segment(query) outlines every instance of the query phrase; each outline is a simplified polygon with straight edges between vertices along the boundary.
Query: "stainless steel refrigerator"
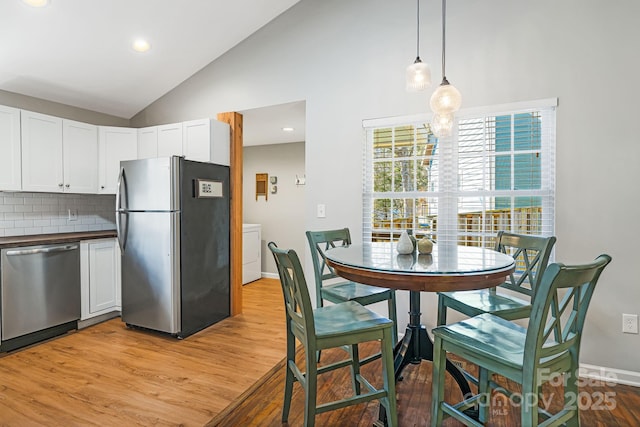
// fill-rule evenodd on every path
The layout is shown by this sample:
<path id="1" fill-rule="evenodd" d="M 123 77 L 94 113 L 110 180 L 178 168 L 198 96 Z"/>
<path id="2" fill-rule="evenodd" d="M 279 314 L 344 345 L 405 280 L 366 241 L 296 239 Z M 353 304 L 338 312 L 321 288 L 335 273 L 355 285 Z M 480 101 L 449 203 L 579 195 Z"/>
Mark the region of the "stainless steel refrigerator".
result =
<path id="1" fill-rule="evenodd" d="M 229 166 L 192 161 L 176 156 L 165 158 L 122 161 L 116 196 L 116 227 L 122 254 L 122 320 L 129 326 L 164 332 L 180 338 L 190 335 L 230 315 L 230 237 Z"/>

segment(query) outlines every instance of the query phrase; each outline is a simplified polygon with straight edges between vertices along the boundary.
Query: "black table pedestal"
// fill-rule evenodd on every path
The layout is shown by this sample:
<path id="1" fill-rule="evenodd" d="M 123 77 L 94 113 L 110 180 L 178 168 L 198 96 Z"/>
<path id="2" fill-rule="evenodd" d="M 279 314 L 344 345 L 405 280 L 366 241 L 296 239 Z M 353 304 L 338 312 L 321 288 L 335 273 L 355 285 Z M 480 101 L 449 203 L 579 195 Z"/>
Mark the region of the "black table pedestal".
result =
<path id="1" fill-rule="evenodd" d="M 394 370 L 396 380 L 400 379 L 402 371 L 409 363 L 414 364 L 418 364 L 423 360 L 433 361 L 433 343 L 426 330 L 425 326 L 421 324 L 420 299 L 420 291 L 410 291 L 410 303 L 409 320 L 404 337 L 395 347 Z M 461 370 L 455 365 L 447 359 L 446 364 L 446 369 L 453 377 L 457 383 L 461 391 L 463 396 L 468 396 L 472 393 L 469 385 Z M 380 404 L 379 418 L 376 424 L 382 426 L 386 425 L 386 412 L 384 407 Z"/>

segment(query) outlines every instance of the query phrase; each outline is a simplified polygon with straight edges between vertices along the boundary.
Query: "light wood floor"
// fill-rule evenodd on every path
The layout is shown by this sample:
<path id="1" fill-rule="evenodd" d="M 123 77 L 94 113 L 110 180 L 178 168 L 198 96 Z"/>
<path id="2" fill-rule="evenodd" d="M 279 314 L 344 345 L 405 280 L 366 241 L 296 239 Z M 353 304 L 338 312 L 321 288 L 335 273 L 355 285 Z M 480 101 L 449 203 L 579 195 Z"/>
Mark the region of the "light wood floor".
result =
<path id="1" fill-rule="evenodd" d="M 158 334 L 128 329 L 118 318 L 24 349 L 0 356 L 0 426 L 75 426 L 98 425 L 103 426 L 164 425 L 203 426 L 267 374 L 285 355 L 284 313 L 281 289 L 278 280 L 263 279 L 244 286 L 244 311 L 242 315 L 227 319 L 185 339 L 179 340 Z"/>

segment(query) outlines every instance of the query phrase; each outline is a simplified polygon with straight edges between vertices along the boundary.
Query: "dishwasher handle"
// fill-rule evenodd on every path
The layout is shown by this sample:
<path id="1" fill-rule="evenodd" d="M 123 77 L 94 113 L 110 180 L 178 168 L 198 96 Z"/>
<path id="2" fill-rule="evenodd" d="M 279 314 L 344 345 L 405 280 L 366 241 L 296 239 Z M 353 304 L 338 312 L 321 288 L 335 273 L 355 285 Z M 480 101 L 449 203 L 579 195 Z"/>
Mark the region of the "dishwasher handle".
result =
<path id="1" fill-rule="evenodd" d="M 72 245 L 58 246 L 54 246 L 41 248 L 20 250 L 10 250 L 6 251 L 6 255 L 8 256 L 27 255 L 44 253 L 61 252 L 73 250 L 78 249 L 79 246 L 76 244 L 70 244 Z"/>

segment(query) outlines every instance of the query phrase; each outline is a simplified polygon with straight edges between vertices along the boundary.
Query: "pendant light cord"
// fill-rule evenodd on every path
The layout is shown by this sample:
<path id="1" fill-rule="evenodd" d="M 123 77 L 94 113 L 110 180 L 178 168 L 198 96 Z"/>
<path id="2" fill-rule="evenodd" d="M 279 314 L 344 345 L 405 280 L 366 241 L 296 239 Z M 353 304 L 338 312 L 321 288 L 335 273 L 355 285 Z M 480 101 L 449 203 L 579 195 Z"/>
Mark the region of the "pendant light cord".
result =
<path id="1" fill-rule="evenodd" d="M 445 38 L 446 30 L 445 32 L 446 24 L 446 0 L 442 0 L 442 67 L 443 83 L 446 82 L 445 67 Z"/>
<path id="2" fill-rule="evenodd" d="M 420 0 L 416 0 L 417 2 L 417 42 L 416 55 L 416 59 L 419 59 L 419 49 L 420 31 L 420 23 L 419 25 L 420 19 L 420 9 L 419 4 Z"/>

